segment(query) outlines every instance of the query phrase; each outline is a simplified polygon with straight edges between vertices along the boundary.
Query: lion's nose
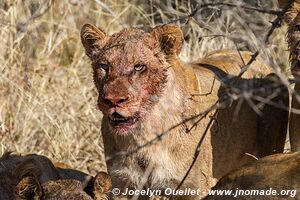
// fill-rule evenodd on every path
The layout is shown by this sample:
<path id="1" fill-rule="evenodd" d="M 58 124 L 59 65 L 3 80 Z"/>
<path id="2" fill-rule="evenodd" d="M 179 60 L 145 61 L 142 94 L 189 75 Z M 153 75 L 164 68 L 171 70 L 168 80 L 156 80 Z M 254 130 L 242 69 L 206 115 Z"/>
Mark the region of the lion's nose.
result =
<path id="1" fill-rule="evenodd" d="M 128 99 L 128 97 L 118 96 L 104 96 L 103 99 L 104 103 L 110 106 L 116 106 L 121 104 L 127 101 Z"/>

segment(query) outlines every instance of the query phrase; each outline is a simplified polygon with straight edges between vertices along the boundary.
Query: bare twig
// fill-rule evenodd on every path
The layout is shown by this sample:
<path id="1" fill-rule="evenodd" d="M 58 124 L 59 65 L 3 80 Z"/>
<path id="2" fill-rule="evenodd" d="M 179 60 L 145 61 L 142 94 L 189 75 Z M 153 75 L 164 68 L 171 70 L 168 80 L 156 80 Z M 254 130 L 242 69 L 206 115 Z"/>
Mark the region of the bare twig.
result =
<path id="1" fill-rule="evenodd" d="M 177 187 L 176 190 L 180 189 L 180 187 L 181 187 L 188 176 L 197 160 L 198 157 L 200 153 L 201 148 L 200 148 L 210 127 L 215 119 L 216 119 L 216 116 L 218 112 L 218 110 L 217 109 L 211 118 L 208 124 L 197 145 L 196 148 L 193 158 L 192 162 L 189 167 L 183 178 Z"/>
<path id="2" fill-rule="evenodd" d="M 212 3 L 200 4 L 191 14 L 191 16 L 195 15 L 199 10 L 204 8 L 216 6 L 225 6 L 237 8 L 240 8 L 251 11 L 254 11 L 265 14 L 278 15 L 282 12 L 278 10 L 272 10 L 264 8 L 259 8 L 250 6 L 234 4 L 232 3 L 220 2 L 216 2 L 218 3 Z"/>
<path id="3" fill-rule="evenodd" d="M 264 8 L 259 8 L 250 6 L 234 4 L 232 3 L 219 2 L 215 3 L 211 3 L 201 4 L 196 7 L 190 14 L 184 17 L 179 18 L 171 21 L 168 23 L 173 23 L 179 21 L 185 20 L 188 21 L 198 13 L 201 9 L 218 6 L 225 6 L 229 7 L 240 8 L 251 11 L 254 11 L 265 14 L 278 15 L 276 16 L 281 15 L 282 11 L 278 10 L 272 10 Z"/>

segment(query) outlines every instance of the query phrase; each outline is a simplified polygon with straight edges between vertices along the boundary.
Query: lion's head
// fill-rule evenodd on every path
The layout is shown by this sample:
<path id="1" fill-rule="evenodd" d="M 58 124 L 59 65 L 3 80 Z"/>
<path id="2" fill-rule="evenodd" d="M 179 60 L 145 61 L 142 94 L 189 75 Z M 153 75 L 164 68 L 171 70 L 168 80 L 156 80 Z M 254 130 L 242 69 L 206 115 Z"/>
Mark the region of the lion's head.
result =
<path id="1" fill-rule="evenodd" d="M 170 64 L 170 60 L 175 59 L 180 51 L 183 41 L 183 35 L 181 29 L 174 25 L 165 25 L 156 27 L 149 33 L 139 29 L 133 28 L 125 29 L 110 36 L 100 29 L 90 24 L 85 24 L 81 31 L 81 39 L 87 55 L 91 59 L 94 73 L 94 81 L 99 94 L 98 99 L 98 106 L 108 120 L 110 132 L 122 135 L 130 134 L 136 132 L 144 121 L 154 105 L 158 102 L 160 97 L 163 93 L 168 77 Z"/>
<path id="2" fill-rule="evenodd" d="M 288 25 L 288 31 L 287 36 L 290 52 L 291 65 L 292 73 L 297 76 L 299 77 L 300 75 L 300 0 L 279 0 L 279 6 L 283 9 L 287 9 L 286 13 L 284 15 L 284 19 L 285 21 Z"/>

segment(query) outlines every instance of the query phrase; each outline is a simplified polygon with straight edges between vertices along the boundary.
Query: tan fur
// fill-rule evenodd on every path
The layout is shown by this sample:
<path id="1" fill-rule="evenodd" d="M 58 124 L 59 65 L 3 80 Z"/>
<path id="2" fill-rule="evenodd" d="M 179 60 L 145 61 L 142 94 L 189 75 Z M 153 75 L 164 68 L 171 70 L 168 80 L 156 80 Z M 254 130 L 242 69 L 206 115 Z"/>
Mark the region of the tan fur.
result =
<path id="1" fill-rule="evenodd" d="M 111 179 L 109 175 L 107 173 L 101 172 L 99 173 L 98 173 L 93 182 L 94 187 L 93 188 L 93 192 L 95 196 L 95 199 L 98 200 L 107 199 L 112 187 Z"/>
<path id="2" fill-rule="evenodd" d="M 165 25 L 156 27 L 149 33 L 133 28 L 124 30 L 111 36 L 92 25 L 85 25 L 81 32 L 81 38 L 87 54 L 92 59 L 94 70 L 94 78 L 99 94 L 98 104 L 104 115 L 102 123 L 102 131 L 108 168 L 113 180 L 113 186 L 122 189 L 144 187 L 153 189 L 176 188 L 184 176 L 193 159 L 196 146 L 213 114 L 212 111 L 198 123 L 190 132 L 186 132 L 199 118 L 181 123 L 185 120 L 209 109 L 224 92 L 229 79 L 228 75 L 237 76 L 243 67 L 251 58 L 251 52 L 241 52 L 242 60 L 237 51 L 229 50 L 221 50 L 212 52 L 196 63 L 182 63 L 177 56 L 183 43 L 183 36 L 180 28 L 174 25 Z M 258 157 L 282 151 L 286 131 L 287 113 L 267 106 L 261 111 L 266 113 L 260 118 L 246 102 L 242 103 L 235 122 L 234 115 L 237 108 L 237 102 L 233 102 L 219 111 L 201 146 L 200 154 L 195 165 L 182 187 L 187 188 L 199 188 L 205 192 L 216 183 L 214 179 L 218 179 L 231 170 L 254 160 L 248 153 Z M 250 67 L 241 78 L 236 77 L 238 87 L 246 86 L 251 87 L 253 80 L 248 79 L 255 77 L 264 77 L 271 72 L 270 68 L 258 58 L 252 63 Z M 133 128 L 115 129 L 110 120 L 114 110 L 129 118 L 137 110 L 144 114 Z M 118 153 L 129 153 L 137 148 L 154 139 L 161 133 L 165 133 L 159 140 L 140 149 L 135 153 L 127 155 L 118 155 Z M 133 71 L 136 61 L 147 63 L 147 71 L 142 74 Z M 157 98 L 152 101 L 152 93 L 142 89 L 144 87 L 155 90 Z M 261 85 L 265 83 L 266 79 L 255 79 Z M 162 69 L 166 69 L 167 75 L 162 77 Z M 157 85 L 155 81 L 158 77 L 162 81 Z M 161 70 L 161 72 L 152 74 L 152 70 Z M 150 103 L 143 100 L 149 98 Z M 164 85 L 162 90 L 158 85 Z"/>
<path id="3" fill-rule="evenodd" d="M 289 199 L 300 199 L 300 153 L 298 152 L 296 153 L 278 154 L 265 157 L 231 172 L 221 179 L 212 190 L 233 190 L 233 194 L 237 188 L 241 190 L 264 190 L 266 191 L 271 189 L 281 192 L 281 190 L 296 190 L 296 194 L 294 191 L 288 195 L 266 195 L 238 196 L 234 199 L 243 200 L 253 199 L 258 200 L 266 200 Z M 221 195 L 219 196 L 215 195 L 206 197 L 205 200 L 227 200 L 232 199 L 232 196 Z"/>
<path id="4" fill-rule="evenodd" d="M 106 199 L 107 195 L 111 188 L 111 181 L 107 173 L 101 172 L 94 178 L 77 170 L 69 169 L 56 168 L 48 158 L 36 154 L 24 156 L 5 154 L 0 159 L 0 194 L 1 200 L 23 200 L 27 199 L 38 200 L 42 199 L 47 200 L 56 199 L 67 200 L 71 199 L 92 200 L 92 199 L 99 200 Z"/>
<path id="5" fill-rule="evenodd" d="M 279 4 L 281 8 L 288 7 L 287 11 L 284 16 L 285 21 L 288 26 L 287 38 L 289 46 L 290 53 L 291 69 L 293 75 L 298 81 L 300 77 L 300 44 L 299 46 L 300 38 L 300 0 L 282 1 L 279 0 Z M 300 115 L 292 112 L 290 118 L 290 126 L 289 130 L 291 146 L 292 151 L 300 151 Z M 296 109 L 300 109 L 300 102 L 299 104 L 300 98 L 293 95 L 292 104 L 292 108 Z M 295 91 L 299 96 L 300 92 L 300 85 L 298 82 L 295 86 Z"/>

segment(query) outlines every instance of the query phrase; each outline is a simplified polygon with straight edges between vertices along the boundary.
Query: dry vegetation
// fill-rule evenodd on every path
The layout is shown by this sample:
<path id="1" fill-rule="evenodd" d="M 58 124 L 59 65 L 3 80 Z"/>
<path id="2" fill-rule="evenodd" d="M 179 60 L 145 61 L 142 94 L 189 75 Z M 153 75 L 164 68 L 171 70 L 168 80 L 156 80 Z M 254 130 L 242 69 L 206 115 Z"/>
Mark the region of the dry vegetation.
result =
<path id="1" fill-rule="evenodd" d="M 79 34 L 81 26 L 85 23 L 93 23 L 110 33 L 115 32 L 125 27 L 134 26 L 148 28 L 160 23 L 166 23 L 180 18 L 185 35 L 186 43 L 180 57 L 186 61 L 195 60 L 211 50 L 225 48 L 255 51 L 259 50 L 264 59 L 287 72 L 288 60 L 287 46 L 285 42 L 285 27 L 277 29 L 270 38 L 269 44 L 264 43 L 265 34 L 276 16 L 243 9 L 224 6 L 217 6 L 200 9 L 194 17 L 187 20 L 186 16 L 197 6 L 196 1 L 188 0 L 161 1 L 151 0 L 147 1 L 133 0 L 118 1 L 114 0 L 64 0 L 60 1 L 38 0 L 1 0 L 0 5 L 0 35 L 1 39 L 0 48 L 0 155 L 7 151 L 13 151 L 19 153 L 37 153 L 45 155 L 56 161 L 63 161 L 78 169 L 93 173 L 105 168 L 100 130 L 101 114 L 96 107 L 96 93 L 92 81 L 90 64 L 81 45 Z M 278 10 L 275 0 L 264 3 L 254 1 L 240 0 L 232 3 Z M 210 1 L 198 0 L 199 3 L 214 2 Z"/>

